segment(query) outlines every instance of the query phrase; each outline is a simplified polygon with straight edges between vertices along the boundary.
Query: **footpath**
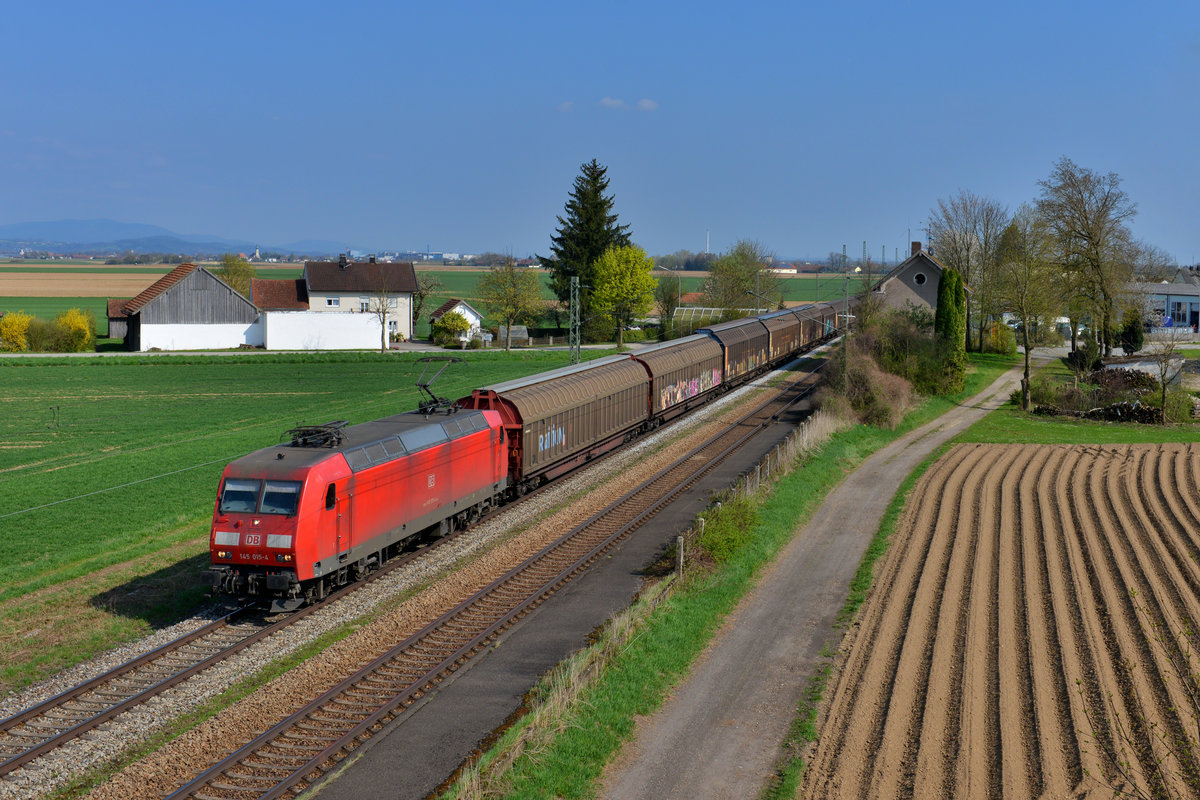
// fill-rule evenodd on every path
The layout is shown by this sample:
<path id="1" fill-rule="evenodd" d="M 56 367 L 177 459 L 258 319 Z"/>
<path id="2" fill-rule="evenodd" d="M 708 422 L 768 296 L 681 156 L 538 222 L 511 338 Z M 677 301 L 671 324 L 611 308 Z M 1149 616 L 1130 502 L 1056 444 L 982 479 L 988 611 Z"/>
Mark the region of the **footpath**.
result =
<path id="1" fill-rule="evenodd" d="M 820 662 L 823 648 L 836 646 L 842 633 L 833 626 L 847 596 L 849 583 L 892 498 L 905 477 L 936 448 L 1003 403 L 1019 384 L 1020 367 L 1010 370 L 980 394 L 871 455 L 831 493 L 806 526 L 790 542 L 722 626 L 685 681 L 654 715 L 639 721 L 633 738 L 606 772 L 599 796 L 608 800 L 638 800 L 648 798 L 689 800 L 757 798 L 777 765 L 781 743 L 793 721 L 801 695 Z"/>

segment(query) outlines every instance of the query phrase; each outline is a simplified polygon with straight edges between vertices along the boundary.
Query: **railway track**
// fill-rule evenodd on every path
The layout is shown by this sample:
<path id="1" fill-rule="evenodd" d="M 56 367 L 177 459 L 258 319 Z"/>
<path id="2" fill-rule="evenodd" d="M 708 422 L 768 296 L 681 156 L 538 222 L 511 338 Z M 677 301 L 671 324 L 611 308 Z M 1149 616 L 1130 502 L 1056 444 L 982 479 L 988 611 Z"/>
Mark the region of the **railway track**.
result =
<path id="1" fill-rule="evenodd" d="M 340 599 L 463 533 L 458 531 L 419 550 L 410 552 L 393 559 L 366 578 L 330 594 L 323 603 L 308 606 L 281 616 L 271 617 L 254 605 L 242 607 L 220 617 L 183 636 L 27 709 L 0 721 L 0 778 L 145 702 L 304 618 L 319 609 L 328 607 Z"/>
<path id="2" fill-rule="evenodd" d="M 478 654 L 487 649 L 506 630 L 579 574 L 691 485 L 748 442 L 763 427 L 810 390 L 816 381 L 801 379 L 729 427 L 722 435 L 694 450 L 385 653 L 284 720 L 217 763 L 171 794 L 168 800 L 217 800 L 291 798 L 318 782 L 359 746 Z"/>

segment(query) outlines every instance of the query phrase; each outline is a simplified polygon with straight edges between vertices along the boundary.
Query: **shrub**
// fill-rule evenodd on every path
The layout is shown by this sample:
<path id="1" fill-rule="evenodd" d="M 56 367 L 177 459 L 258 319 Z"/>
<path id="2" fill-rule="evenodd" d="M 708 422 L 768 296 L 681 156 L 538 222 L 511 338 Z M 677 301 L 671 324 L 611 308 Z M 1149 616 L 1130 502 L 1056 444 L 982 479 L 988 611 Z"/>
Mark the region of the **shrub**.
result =
<path id="1" fill-rule="evenodd" d="M 757 521 L 758 515 L 757 507 L 744 495 L 738 495 L 723 502 L 719 507 L 707 512 L 703 516 L 705 523 L 703 534 L 699 537 L 699 544 L 716 562 L 723 563 L 729 560 L 746 542 Z"/>
<path id="2" fill-rule="evenodd" d="M 458 342 L 462 334 L 466 334 L 470 329 L 470 323 L 463 315 L 457 312 L 451 312 L 443 315 L 431 324 L 431 338 L 434 343 L 443 346 L 452 346 Z"/>
<path id="3" fill-rule="evenodd" d="M 953 372 L 946 370 L 947 346 L 938 342 L 932 335 L 932 315 L 926 310 L 923 315 L 905 309 L 881 315 L 868 327 L 861 329 L 855 338 L 859 345 L 873 356 L 881 368 L 907 380 L 917 392 L 931 395 L 954 391 Z"/>
<path id="4" fill-rule="evenodd" d="M 901 376 L 884 372 L 868 352 L 864 351 L 862 337 L 858 336 L 851 340 L 831 356 L 824 372 L 830 391 L 819 394 L 817 400 L 821 408 L 834 412 L 844 409 L 846 404 L 858 421 L 879 427 L 894 428 L 902 417 L 911 397 L 911 384 Z M 841 394 L 845 404 L 831 401 L 830 394 Z"/>
<path id="5" fill-rule="evenodd" d="M 96 324 L 94 315 L 90 312 L 84 312 L 77 308 L 71 308 L 55 317 L 53 322 L 52 347 L 53 352 L 83 352 L 94 349 Z"/>
<path id="6" fill-rule="evenodd" d="M 1099 345 L 1094 339 L 1088 338 L 1081 342 L 1079 347 L 1068 355 L 1067 360 L 1072 369 L 1079 373 L 1084 374 L 1090 373 L 1102 367 L 1102 359 Z"/>
<path id="7" fill-rule="evenodd" d="M 1118 334 L 1118 342 L 1126 355 L 1131 355 L 1141 350 L 1144 344 L 1144 332 L 1143 323 L 1139 313 L 1128 313 L 1125 318 Z"/>
<path id="8" fill-rule="evenodd" d="M 992 323 L 985 334 L 983 345 L 983 352 L 995 353 L 1003 355 L 1017 355 L 1017 344 L 1014 332 L 1007 324 L 997 321 Z"/>
<path id="9" fill-rule="evenodd" d="M 0 319 L 0 350 L 7 352 L 20 352 L 29 349 L 28 332 L 31 323 L 35 319 L 32 315 L 19 311 L 7 313 Z"/>
<path id="10" fill-rule="evenodd" d="M 622 338 L 625 344 L 642 342 L 646 341 L 647 337 L 645 330 L 624 330 Z"/>

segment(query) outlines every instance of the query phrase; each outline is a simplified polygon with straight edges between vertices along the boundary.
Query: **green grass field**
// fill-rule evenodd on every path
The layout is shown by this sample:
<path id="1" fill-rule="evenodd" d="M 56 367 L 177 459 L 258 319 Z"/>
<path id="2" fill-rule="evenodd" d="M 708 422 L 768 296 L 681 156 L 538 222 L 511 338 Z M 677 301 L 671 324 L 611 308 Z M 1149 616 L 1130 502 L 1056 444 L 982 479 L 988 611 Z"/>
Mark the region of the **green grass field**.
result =
<path id="1" fill-rule="evenodd" d="M 415 384 L 424 366 L 415 355 L 351 354 L 0 360 L 0 531 L 0 562 L 6 565 L 5 580 L 0 583 L 0 692 L 85 657 L 193 608 L 199 595 L 199 574 L 207 560 L 207 536 L 219 474 L 227 462 L 253 450 L 278 443 L 288 427 L 343 418 L 353 423 L 414 409 L 419 396 Z M 565 365 L 568 353 L 528 351 L 516 353 L 464 353 L 465 363 L 451 365 L 434 386 L 438 394 L 454 399 L 479 386 Z M 31 629 L 40 632 L 36 640 L 26 638 Z"/>
<path id="2" fill-rule="evenodd" d="M 27 313 L 44 320 L 50 320 L 59 314 L 71 308 L 79 308 L 93 313 L 95 317 L 98 337 L 106 337 L 108 328 L 106 298 L 88 297 L 0 297 L 0 312 L 6 313 L 19 311 Z"/>

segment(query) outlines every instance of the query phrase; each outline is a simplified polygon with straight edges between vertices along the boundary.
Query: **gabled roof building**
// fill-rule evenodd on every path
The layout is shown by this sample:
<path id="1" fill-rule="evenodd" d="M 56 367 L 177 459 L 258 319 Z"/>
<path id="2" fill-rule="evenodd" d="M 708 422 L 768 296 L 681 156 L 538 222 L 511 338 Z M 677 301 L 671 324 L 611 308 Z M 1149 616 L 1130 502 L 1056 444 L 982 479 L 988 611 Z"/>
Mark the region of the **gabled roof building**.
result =
<path id="1" fill-rule="evenodd" d="M 125 347 L 129 350 L 219 349 L 255 343 L 252 329 L 259 315 L 258 309 L 248 300 L 207 270 L 194 264 L 181 264 L 132 299 L 108 301 L 110 337 L 124 328 Z"/>

